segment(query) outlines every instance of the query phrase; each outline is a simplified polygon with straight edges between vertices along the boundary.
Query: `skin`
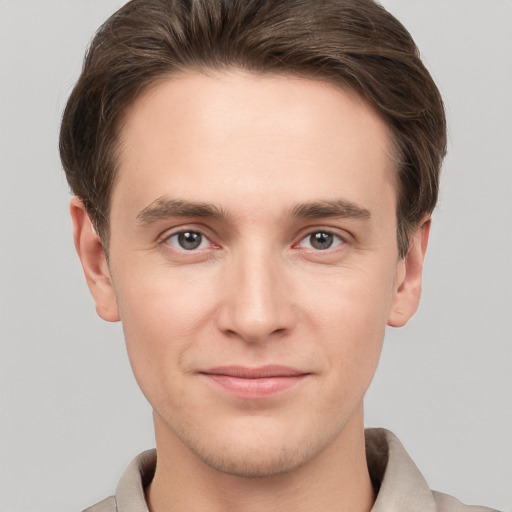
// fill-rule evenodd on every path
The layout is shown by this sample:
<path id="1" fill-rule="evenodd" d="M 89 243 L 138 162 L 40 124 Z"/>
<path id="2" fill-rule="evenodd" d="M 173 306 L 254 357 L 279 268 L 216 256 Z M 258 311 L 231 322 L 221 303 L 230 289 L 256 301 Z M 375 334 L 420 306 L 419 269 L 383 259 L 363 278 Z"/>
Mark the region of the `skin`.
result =
<path id="1" fill-rule="evenodd" d="M 412 236 L 410 251 L 404 259 L 398 259 L 393 151 L 387 126 L 370 105 L 357 94 L 323 82 L 288 76 L 261 76 L 235 70 L 205 74 L 187 73 L 162 82 L 142 94 L 127 111 L 121 131 L 120 173 L 112 194 L 109 263 L 79 198 L 71 203 L 76 247 L 99 315 L 107 321 L 122 321 L 130 360 L 139 385 L 153 408 L 158 456 L 156 474 L 146 496 L 151 510 L 217 511 L 306 510 L 370 510 L 374 497 L 364 453 L 363 397 L 373 377 L 381 351 L 386 325 L 401 326 L 414 314 L 420 297 L 422 268 L 430 224 L 427 219 Z M 204 372 L 225 365 L 253 368 L 279 364 L 299 370 L 302 376 L 285 390 L 263 397 L 240 397 L 215 384 Z M 196 249 L 183 249 L 184 232 L 191 232 L 200 243 Z M 316 237 L 328 238 L 323 246 L 315 242 Z"/>

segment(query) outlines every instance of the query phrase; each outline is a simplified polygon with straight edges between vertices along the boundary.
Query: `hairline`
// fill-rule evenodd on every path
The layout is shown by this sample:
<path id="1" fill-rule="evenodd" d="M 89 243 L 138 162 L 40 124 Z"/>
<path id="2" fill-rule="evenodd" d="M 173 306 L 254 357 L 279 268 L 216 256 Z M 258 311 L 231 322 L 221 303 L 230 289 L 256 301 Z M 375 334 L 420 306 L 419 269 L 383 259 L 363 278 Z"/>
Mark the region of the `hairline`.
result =
<path id="1" fill-rule="evenodd" d="M 110 239 L 110 212 L 112 204 L 112 195 L 119 178 L 121 154 L 124 148 L 123 133 L 130 111 L 144 96 L 148 95 L 161 84 L 171 80 L 196 74 L 211 76 L 219 73 L 242 72 L 255 77 L 282 77 L 321 82 L 332 85 L 344 91 L 349 91 L 354 93 L 368 105 L 371 109 L 382 121 L 386 128 L 385 151 L 389 161 L 389 167 L 387 171 L 396 196 L 396 213 L 398 214 L 399 189 L 400 183 L 398 176 L 402 152 L 398 137 L 386 116 L 375 106 L 374 102 L 352 84 L 348 84 L 342 80 L 336 80 L 331 77 L 306 71 L 301 72 L 283 67 L 265 70 L 252 69 L 235 64 L 220 63 L 216 65 L 206 65 L 188 66 L 156 75 L 145 84 L 134 91 L 114 121 L 113 137 L 110 156 L 112 163 L 112 181 L 107 202 L 107 211 L 103 212 L 106 231 L 102 233 L 102 242 L 104 249 L 108 254 L 108 246 Z"/>
<path id="2" fill-rule="evenodd" d="M 161 84 L 167 81 L 196 74 L 202 74 L 206 76 L 217 73 L 242 72 L 255 77 L 284 77 L 315 81 L 333 85 L 345 91 L 351 91 L 364 101 L 382 121 L 386 127 L 385 150 L 389 160 L 388 174 L 395 193 L 395 213 L 397 224 L 397 244 L 399 244 L 399 223 L 398 208 L 400 196 L 400 184 L 399 175 L 402 152 L 398 136 L 389 121 L 375 105 L 373 101 L 353 85 L 319 73 L 315 74 L 306 70 L 302 72 L 284 67 L 268 69 L 259 69 L 247 67 L 237 64 L 220 63 L 216 65 L 206 65 L 188 66 L 167 71 L 153 77 L 145 84 L 137 89 L 132 93 L 114 121 L 113 136 L 110 155 L 112 166 L 112 180 L 106 204 L 108 209 L 103 212 L 98 212 L 103 218 L 105 229 L 95 228 L 99 231 L 101 243 L 108 258 L 111 232 L 110 213 L 111 209 L 113 192 L 119 178 L 121 154 L 124 148 L 123 133 L 130 112 L 136 103 L 140 101 L 142 97 L 148 95 Z"/>

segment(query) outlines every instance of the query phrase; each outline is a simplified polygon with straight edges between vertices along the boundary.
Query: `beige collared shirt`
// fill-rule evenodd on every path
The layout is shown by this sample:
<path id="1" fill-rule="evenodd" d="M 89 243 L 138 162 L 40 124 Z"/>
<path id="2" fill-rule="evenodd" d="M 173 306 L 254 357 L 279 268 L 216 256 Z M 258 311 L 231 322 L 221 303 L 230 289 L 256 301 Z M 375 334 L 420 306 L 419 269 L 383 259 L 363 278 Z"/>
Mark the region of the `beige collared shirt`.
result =
<path id="1" fill-rule="evenodd" d="M 430 490 L 425 480 L 397 438 L 389 430 L 372 428 L 366 430 L 366 448 L 368 465 L 373 484 L 378 491 L 377 498 L 371 512 L 493 512 L 491 508 L 465 505 L 451 496 Z M 131 462 L 120 479 L 115 495 L 110 497 L 87 509 L 83 512 L 149 512 L 144 495 L 144 487 L 149 484 L 153 476 L 156 462 L 156 450 L 148 450 L 137 457 Z"/>

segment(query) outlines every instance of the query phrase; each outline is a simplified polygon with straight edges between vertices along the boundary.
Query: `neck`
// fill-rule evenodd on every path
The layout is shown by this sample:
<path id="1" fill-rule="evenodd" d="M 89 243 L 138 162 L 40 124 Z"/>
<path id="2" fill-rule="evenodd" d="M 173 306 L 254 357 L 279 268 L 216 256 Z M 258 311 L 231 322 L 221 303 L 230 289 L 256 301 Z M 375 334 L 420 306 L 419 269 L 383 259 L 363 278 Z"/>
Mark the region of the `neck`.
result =
<path id="1" fill-rule="evenodd" d="M 282 512 L 298 512 L 316 510 L 327 512 L 370 512 L 375 497 L 366 462 L 362 409 L 359 414 L 355 415 L 333 442 L 314 458 L 302 466 L 284 474 L 254 478 L 227 474 L 207 465 L 193 453 L 174 435 L 163 421 L 155 414 L 155 426 L 158 458 L 154 479 L 145 492 L 150 512 L 165 512 L 172 509 L 187 512 L 222 512 L 233 510 L 240 512 L 254 512 L 264 510 L 272 510 Z"/>

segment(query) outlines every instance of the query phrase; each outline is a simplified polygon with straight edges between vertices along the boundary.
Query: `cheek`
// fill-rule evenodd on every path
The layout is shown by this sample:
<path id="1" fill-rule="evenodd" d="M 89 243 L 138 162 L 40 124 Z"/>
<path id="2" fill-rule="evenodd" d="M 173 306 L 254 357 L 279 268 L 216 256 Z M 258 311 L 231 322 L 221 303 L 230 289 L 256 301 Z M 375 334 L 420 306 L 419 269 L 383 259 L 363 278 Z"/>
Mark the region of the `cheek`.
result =
<path id="1" fill-rule="evenodd" d="M 163 374 L 168 375 L 178 371 L 179 366 L 188 351 L 192 349 L 199 338 L 199 334 L 205 330 L 213 314 L 214 306 L 211 292 L 206 285 L 207 280 L 186 272 L 172 271 L 168 268 L 155 269 L 151 272 L 138 272 L 136 266 L 131 266 L 130 279 L 115 281 L 115 288 L 129 357 L 136 378 L 144 392 L 148 385 L 148 381 L 158 381 Z"/>
<path id="2" fill-rule="evenodd" d="M 131 265 L 129 273 L 124 275 L 129 277 L 117 281 L 115 286 L 120 312 L 125 329 L 143 334 L 152 334 L 155 342 L 162 341 L 170 337 L 174 339 L 188 330 L 193 331 L 205 318 L 211 307 L 211 278 L 203 272 L 191 272 L 190 269 L 171 268 L 161 265 L 149 270 L 147 264 L 139 271 L 136 265 Z"/>
<path id="3" fill-rule="evenodd" d="M 316 320 L 317 324 L 331 330 L 334 336 L 337 332 L 340 338 L 346 336 L 342 344 L 348 344 L 350 340 L 373 339 L 383 334 L 391 304 L 393 294 L 394 270 L 392 266 L 377 264 L 372 267 L 368 265 L 353 266 L 349 268 L 342 268 L 327 272 L 323 275 L 316 275 L 303 282 L 301 293 L 303 306 L 312 320 Z"/>
<path id="4" fill-rule="evenodd" d="M 311 335 L 316 337 L 318 343 L 323 346 L 323 352 L 326 356 L 332 382 L 341 389 L 358 388 L 357 393 L 364 393 L 372 378 L 377 365 L 382 347 L 392 295 L 393 279 L 378 279 L 378 276 L 385 276 L 390 274 L 379 272 L 377 267 L 372 273 L 352 268 L 330 274 L 325 286 L 316 287 L 314 295 L 305 293 L 310 287 L 304 287 L 303 296 L 308 297 L 306 317 Z"/>

